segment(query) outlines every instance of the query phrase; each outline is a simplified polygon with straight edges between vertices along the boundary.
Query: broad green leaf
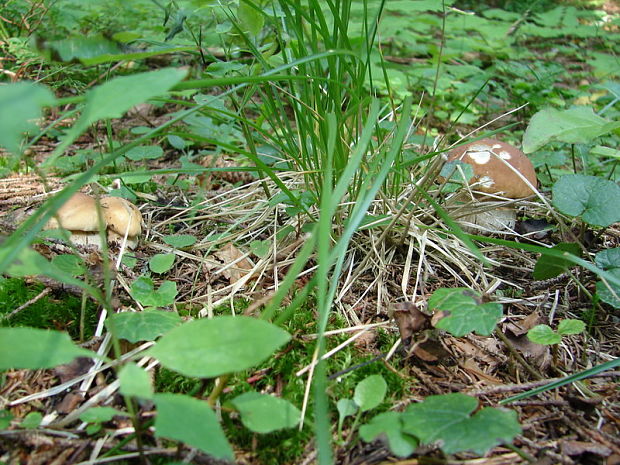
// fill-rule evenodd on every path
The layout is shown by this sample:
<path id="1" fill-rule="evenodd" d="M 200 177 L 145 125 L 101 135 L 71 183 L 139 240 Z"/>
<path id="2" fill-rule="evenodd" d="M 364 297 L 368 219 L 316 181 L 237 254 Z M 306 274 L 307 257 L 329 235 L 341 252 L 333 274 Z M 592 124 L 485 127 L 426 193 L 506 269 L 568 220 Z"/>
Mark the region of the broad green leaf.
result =
<path id="1" fill-rule="evenodd" d="M 170 270 L 175 260 L 175 253 L 160 253 L 153 256 L 149 261 L 149 267 L 152 272 L 157 273 L 164 273 Z"/>
<path id="2" fill-rule="evenodd" d="M 83 275 L 86 270 L 86 268 L 82 259 L 82 258 L 76 255 L 68 254 L 63 254 L 53 257 L 51 262 L 60 270 L 72 276 L 76 276 Z"/>
<path id="3" fill-rule="evenodd" d="M 560 335 L 569 335 L 580 334 L 585 330 L 586 326 L 584 322 L 580 320 L 574 319 L 566 319 L 559 322 L 558 326 L 557 331 Z"/>
<path id="4" fill-rule="evenodd" d="M 596 283 L 596 288 L 598 297 L 604 302 L 612 306 L 617 309 L 620 308 L 620 286 L 613 285 L 609 285 L 601 281 Z M 608 271 L 613 275 L 620 279 L 620 268 L 616 268 Z"/>
<path id="5" fill-rule="evenodd" d="M 184 78 L 187 71 L 180 68 L 164 68 L 159 70 L 117 77 L 93 89 L 86 94 L 86 104 L 79 119 L 75 124 L 70 133 L 70 137 L 74 137 L 79 134 L 91 124 L 102 119 L 118 118 L 134 106 L 147 100 L 165 93 Z"/>
<path id="6" fill-rule="evenodd" d="M 120 383 L 120 391 L 122 395 L 136 397 L 144 399 L 153 399 L 153 388 L 149 374 L 142 368 L 133 363 L 128 363 L 120 369 L 118 376 Z"/>
<path id="7" fill-rule="evenodd" d="M 106 422 L 112 420 L 116 416 L 126 417 L 129 415 L 127 413 L 111 407 L 91 407 L 91 408 L 82 413 L 79 417 L 81 421 L 88 423 L 101 423 Z"/>
<path id="8" fill-rule="evenodd" d="M 229 402 L 240 413 L 242 423 L 249 429 L 254 432 L 261 433 L 267 433 L 286 428 L 291 428 L 295 426 L 299 423 L 301 416 L 300 411 L 292 404 L 284 399 L 269 395 L 252 392 L 248 392 L 238 396 Z"/>
<path id="9" fill-rule="evenodd" d="M 436 323 L 436 327 L 450 332 L 453 336 L 460 337 L 472 332 L 488 336 L 494 329 L 497 322 L 502 315 L 502 304 L 490 302 L 483 303 L 480 294 L 473 290 L 466 288 L 440 288 L 433 293 L 428 302 L 429 309 L 435 311 L 443 311 L 446 315 Z"/>
<path id="10" fill-rule="evenodd" d="M 177 290 L 176 283 L 169 281 L 164 281 L 156 291 L 152 279 L 146 276 L 142 275 L 133 282 L 130 291 L 131 295 L 143 305 L 151 307 L 162 307 L 172 305 L 177 294 Z"/>
<path id="11" fill-rule="evenodd" d="M 268 240 L 255 240 L 250 242 L 249 246 L 251 251 L 259 258 L 263 258 L 267 256 L 271 248 L 272 241 Z"/>
<path id="12" fill-rule="evenodd" d="M 588 143 L 600 136 L 608 133 L 620 127 L 620 122 L 611 122 L 595 114 L 591 107 L 579 106 L 564 110 L 559 110 L 551 108 L 543 109 L 533 116 L 525 132 L 523 139 L 523 152 L 532 153 L 551 141 L 558 141 L 572 144 L 581 143 Z"/>
<path id="13" fill-rule="evenodd" d="M 342 428 L 342 425 L 346 417 L 353 415 L 357 412 L 358 408 L 357 404 L 351 399 L 346 398 L 338 400 L 336 405 L 339 415 L 339 421 L 338 419 L 339 428 Z"/>
<path id="14" fill-rule="evenodd" d="M 240 0 L 237 12 L 237 17 L 242 29 L 255 37 L 260 32 L 264 24 L 264 18 L 263 14 L 255 9 L 247 2 L 243 0 Z"/>
<path id="15" fill-rule="evenodd" d="M 535 280 L 546 280 L 558 276 L 574 266 L 574 263 L 568 260 L 552 256 L 542 254 L 536 263 L 533 272 L 533 276 Z M 553 250 L 557 250 L 569 253 L 578 257 L 581 257 L 581 248 L 578 244 L 572 243 L 560 243 L 552 247 Z"/>
<path id="16" fill-rule="evenodd" d="M 206 402 L 187 396 L 179 394 L 155 394 L 155 400 L 157 415 L 155 421 L 155 436 L 179 441 L 196 448 L 219 459 L 234 460 L 234 454 L 214 413 Z"/>
<path id="17" fill-rule="evenodd" d="M 10 411 L 8 410 L 2 409 L 4 410 L 0 410 L 0 430 L 2 430 L 6 429 L 10 426 L 11 422 L 14 418 Z"/>
<path id="18" fill-rule="evenodd" d="M 22 421 L 20 426 L 26 429 L 34 429 L 38 427 L 41 423 L 43 416 L 40 412 L 36 411 L 28 413 Z"/>
<path id="19" fill-rule="evenodd" d="M 29 82 L 19 82 L 0 86 L 0 146 L 4 147 L 10 152 L 18 154 L 23 133 L 38 130 L 34 122 L 41 117 L 41 107 L 53 105 L 55 101 L 54 96 L 50 90 L 42 85 Z"/>
<path id="20" fill-rule="evenodd" d="M 615 248 L 611 249 L 607 249 L 599 252 L 595 255 L 595 262 L 597 266 L 620 278 L 620 248 Z M 596 285 L 597 294 L 601 300 L 615 308 L 620 308 L 620 286 L 614 285 L 608 285 L 600 280 Z"/>
<path id="21" fill-rule="evenodd" d="M 581 216 L 584 222 L 592 225 L 606 227 L 620 220 L 620 208 L 616 208 L 620 203 L 620 187 L 614 182 L 599 177 L 576 174 L 562 176 L 554 185 L 552 189 L 554 206 L 562 213 L 572 216 Z"/>
<path id="22" fill-rule="evenodd" d="M 498 445 L 512 442 L 515 436 L 522 432 L 515 412 L 491 408 L 484 408 L 471 417 L 470 415 L 477 407 L 478 401 L 474 398 L 458 393 L 438 396 L 428 396 L 424 402 L 410 405 L 402 415 L 403 427 L 403 432 L 418 437 L 422 443 L 427 444 L 438 442 L 444 453 L 450 454 L 470 450 L 480 455 L 484 454 L 494 447 Z"/>
<path id="23" fill-rule="evenodd" d="M 171 235 L 163 237 L 164 242 L 173 247 L 178 248 L 183 248 L 188 247 L 194 244 L 197 240 L 195 236 L 189 235 Z"/>
<path id="24" fill-rule="evenodd" d="M 71 340 L 68 334 L 62 332 L 22 327 L 17 328 L 0 328 L 0 370 L 11 369 L 33 369 L 52 368 L 72 361 L 77 357 L 95 357 L 94 353 L 76 346 Z"/>
<path id="25" fill-rule="evenodd" d="M 194 320 L 175 328 L 162 337 L 155 346 L 148 350 L 148 354 L 158 359 L 163 366 L 187 376 L 207 378 L 244 370 L 260 363 L 266 359 L 289 340 L 290 336 L 287 332 L 272 324 L 265 321 L 243 316 L 222 316 L 211 319 Z"/>
<path id="26" fill-rule="evenodd" d="M 166 333 L 181 323 L 181 318 L 177 313 L 158 310 L 149 310 L 141 312 L 123 312 L 110 315 L 106 321 L 106 325 L 116 337 L 127 340 L 133 343 L 140 341 L 151 341 Z"/>
<path id="27" fill-rule="evenodd" d="M 528 331 L 527 336 L 529 340 L 537 344 L 546 345 L 553 345 L 561 343 L 561 335 L 555 332 L 552 328 L 547 325 L 542 324 L 533 327 Z"/>
<path id="28" fill-rule="evenodd" d="M 138 146 L 131 149 L 125 153 L 125 157 L 129 159 L 134 161 L 138 161 L 148 159 L 156 159 L 162 156 L 164 152 L 160 146 L 154 145 L 148 146 Z"/>
<path id="29" fill-rule="evenodd" d="M 416 438 L 404 433 L 402 429 L 401 414 L 397 412 L 385 412 L 374 417 L 366 424 L 361 426 L 359 430 L 360 437 L 366 442 L 370 442 L 382 436 L 386 439 L 390 450 L 396 455 L 400 457 L 406 457 L 412 454 L 419 444 Z"/>
<path id="30" fill-rule="evenodd" d="M 354 396 L 354 400 L 362 412 L 370 410 L 378 406 L 384 400 L 387 389 L 387 383 L 381 375 L 375 374 L 367 377 L 358 383 L 355 389 Z"/>
<path id="31" fill-rule="evenodd" d="M 106 54 L 117 54 L 121 52 L 119 43 L 99 35 L 88 37 L 80 36 L 45 42 L 39 52 L 47 52 L 48 59 L 54 57 L 57 61 L 68 62 L 91 58 Z"/>

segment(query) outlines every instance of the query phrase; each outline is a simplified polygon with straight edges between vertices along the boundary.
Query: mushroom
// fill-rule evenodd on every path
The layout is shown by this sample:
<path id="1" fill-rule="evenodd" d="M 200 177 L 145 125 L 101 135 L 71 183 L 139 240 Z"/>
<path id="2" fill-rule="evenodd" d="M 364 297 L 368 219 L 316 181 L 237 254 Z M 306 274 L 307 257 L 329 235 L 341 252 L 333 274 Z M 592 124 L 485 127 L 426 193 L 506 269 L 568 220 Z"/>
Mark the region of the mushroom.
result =
<path id="1" fill-rule="evenodd" d="M 56 216 L 50 219 L 44 229 L 57 229 L 62 227 L 70 232 L 70 241 L 77 245 L 94 245 L 101 248 L 101 241 L 99 233 L 99 222 L 95 199 L 88 195 L 79 192 L 75 194 L 57 210 Z"/>
<path id="2" fill-rule="evenodd" d="M 498 208 L 492 204 L 503 199 L 518 199 L 532 196 L 537 185 L 536 174 L 532 163 L 522 151 L 511 145 L 495 139 L 483 139 L 451 149 L 447 155 L 448 162 L 461 161 L 472 166 L 473 170 L 473 176 L 469 181 L 470 188 L 474 193 L 474 200 L 473 211 L 463 217 L 459 220 L 467 230 L 484 232 L 513 230 L 516 222 L 516 212 L 513 206 Z M 490 209 L 486 208 L 482 203 L 487 203 Z"/>
<path id="3" fill-rule="evenodd" d="M 122 243 L 125 236 L 127 237 L 127 247 L 131 249 L 137 247 L 138 236 L 141 232 L 142 215 L 139 209 L 130 202 L 123 198 L 107 196 L 102 198 L 100 202 L 103 212 L 103 216 L 108 228 L 108 242 Z"/>

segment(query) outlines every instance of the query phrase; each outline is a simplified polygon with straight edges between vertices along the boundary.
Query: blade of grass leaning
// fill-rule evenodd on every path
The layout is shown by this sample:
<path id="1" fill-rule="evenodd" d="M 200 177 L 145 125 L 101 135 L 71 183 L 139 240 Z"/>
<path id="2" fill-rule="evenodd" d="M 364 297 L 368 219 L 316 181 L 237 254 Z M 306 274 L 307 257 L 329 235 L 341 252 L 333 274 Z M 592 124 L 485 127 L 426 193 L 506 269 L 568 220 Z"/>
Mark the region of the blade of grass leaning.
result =
<path id="1" fill-rule="evenodd" d="M 603 363 L 591 368 L 575 374 L 566 377 L 557 381 L 536 388 L 500 401 L 499 404 L 504 405 L 526 398 L 531 397 L 540 393 L 563 386 L 570 383 L 577 382 L 600 373 L 620 366 L 620 358 L 616 358 L 616 359 Z"/>

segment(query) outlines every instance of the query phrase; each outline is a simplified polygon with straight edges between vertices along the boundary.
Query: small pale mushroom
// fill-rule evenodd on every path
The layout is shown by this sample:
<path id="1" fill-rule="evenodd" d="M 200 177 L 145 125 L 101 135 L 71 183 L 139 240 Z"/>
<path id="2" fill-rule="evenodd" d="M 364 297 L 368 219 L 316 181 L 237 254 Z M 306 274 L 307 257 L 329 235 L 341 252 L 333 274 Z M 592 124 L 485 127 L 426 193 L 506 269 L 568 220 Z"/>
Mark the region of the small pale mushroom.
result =
<path id="1" fill-rule="evenodd" d="M 447 162 L 459 160 L 472 166 L 473 170 L 473 176 L 469 182 L 470 188 L 474 193 L 474 203 L 472 207 L 474 211 L 459 219 L 465 230 L 487 232 L 513 230 L 516 222 L 516 212 L 513 206 L 506 206 L 499 208 L 493 206 L 493 202 L 503 199 L 519 199 L 532 196 L 537 185 L 536 173 L 531 162 L 521 150 L 507 143 L 494 139 L 483 139 L 451 149 L 447 155 Z M 484 202 L 488 203 L 491 208 L 485 209 Z"/>
<path id="2" fill-rule="evenodd" d="M 131 249 L 136 248 L 138 241 L 138 237 L 142 230 L 142 216 L 140 211 L 135 205 L 123 198 L 107 196 L 100 199 L 103 216 L 107 225 L 108 231 L 108 242 L 117 243 L 121 243 L 126 235 L 127 239 L 127 247 Z"/>
<path id="3" fill-rule="evenodd" d="M 88 195 L 79 192 L 75 194 L 57 210 L 56 216 L 51 218 L 46 225 L 44 229 L 57 229 L 62 227 L 70 232 L 70 241 L 77 245 L 94 245 L 101 248 L 101 241 L 99 231 L 99 223 L 95 199 Z"/>

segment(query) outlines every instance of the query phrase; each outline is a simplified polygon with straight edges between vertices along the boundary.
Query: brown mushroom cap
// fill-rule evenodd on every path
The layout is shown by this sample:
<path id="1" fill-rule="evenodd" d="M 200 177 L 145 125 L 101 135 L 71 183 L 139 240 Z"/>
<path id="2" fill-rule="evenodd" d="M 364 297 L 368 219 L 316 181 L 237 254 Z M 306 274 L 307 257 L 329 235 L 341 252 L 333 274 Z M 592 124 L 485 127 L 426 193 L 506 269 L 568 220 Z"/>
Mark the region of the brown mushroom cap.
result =
<path id="1" fill-rule="evenodd" d="M 522 151 L 511 145 L 495 139 L 483 139 L 478 141 L 463 145 L 450 150 L 447 155 L 449 161 L 460 160 L 472 166 L 474 175 L 470 182 L 476 190 L 484 193 L 501 195 L 505 197 L 514 199 L 527 197 L 533 194 L 532 190 L 507 164 L 511 165 L 518 172 L 533 186 L 537 186 L 536 174 L 532 163 Z"/>
<path id="2" fill-rule="evenodd" d="M 89 195 L 77 192 L 70 199 L 57 210 L 57 218 L 51 218 L 46 225 L 46 229 L 55 229 L 61 227 L 70 231 L 76 231 L 91 232 L 98 231 L 99 225 L 95 199 Z"/>
<path id="3" fill-rule="evenodd" d="M 130 202 L 120 197 L 103 197 L 100 202 L 103 212 L 103 216 L 108 228 L 111 232 L 115 233 L 122 237 L 126 234 L 128 237 L 133 238 L 141 233 L 142 215 L 138 208 Z"/>

